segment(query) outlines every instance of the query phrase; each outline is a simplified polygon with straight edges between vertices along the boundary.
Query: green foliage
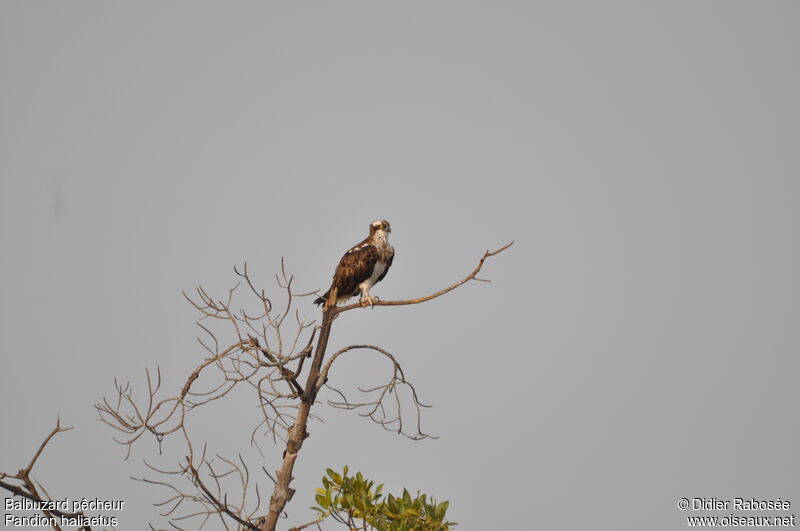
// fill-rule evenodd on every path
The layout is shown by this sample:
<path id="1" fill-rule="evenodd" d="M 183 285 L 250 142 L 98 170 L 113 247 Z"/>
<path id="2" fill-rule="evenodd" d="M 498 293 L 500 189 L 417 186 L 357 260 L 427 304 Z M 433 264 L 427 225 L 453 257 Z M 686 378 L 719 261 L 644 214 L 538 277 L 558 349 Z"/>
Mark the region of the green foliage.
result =
<path id="1" fill-rule="evenodd" d="M 328 467 L 322 479 L 322 488 L 315 489 L 317 506 L 311 508 L 319 513 L 320 518 L 331 517 L 352 529 L 375 529 L 381 531 L 447 531 L 457 523 L 444 520 L 450 502 L 446 501 L 437 504 L 434 499 L 419 493 L 414 498 L 405 488 L 401 496 L 386 495 L 382 493 L 383 485 L 367 479 L 358 471 L 355 476 L 348 476 L 348 467 L 345 466 L 341 475 Z"/>

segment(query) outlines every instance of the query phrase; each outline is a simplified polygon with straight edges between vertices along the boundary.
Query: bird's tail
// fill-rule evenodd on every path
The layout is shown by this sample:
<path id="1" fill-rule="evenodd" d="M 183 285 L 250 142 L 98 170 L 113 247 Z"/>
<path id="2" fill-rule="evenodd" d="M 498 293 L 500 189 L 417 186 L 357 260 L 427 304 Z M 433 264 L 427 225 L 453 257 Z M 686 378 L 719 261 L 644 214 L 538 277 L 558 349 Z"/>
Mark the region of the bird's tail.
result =
<path id="1" fill-rule="evenodd" d="M 327 301 L 330 294 L 330 290 L 328 290 L 325 294 L 318 298 L 314 300 L 314 304 L 318 305 L 322 305 L 323 304 Z"/>

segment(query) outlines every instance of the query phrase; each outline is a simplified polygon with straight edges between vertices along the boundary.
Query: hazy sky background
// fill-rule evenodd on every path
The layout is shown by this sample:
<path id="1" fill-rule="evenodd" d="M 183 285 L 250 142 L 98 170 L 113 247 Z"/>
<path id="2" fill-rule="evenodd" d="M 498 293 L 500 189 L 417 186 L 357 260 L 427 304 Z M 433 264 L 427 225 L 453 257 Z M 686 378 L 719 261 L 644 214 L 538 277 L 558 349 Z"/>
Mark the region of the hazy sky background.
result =
<path id="1" fill-rule="evenodd" d="M 350 465 L 398 492 L 403 486 L 452 501 L 449 516 L 464 529 L 684 529 L 679 497 L 783 497 L 800 514 L 798 388 L 800 329 L 800 214 L 800 71 L 798 67 L 800 4 L 793 2 L 315 2 L 2 2 L 0 8 L 0 324 L 3 341 L 0 381 L 0 470 L 15 472 L 60 416 L 73 429 L 50 444 L 35 473 L 53 496 L 124 498 L 121 530 L 166 524 L 151 504 L 165 493 L 127 479 L 148 475 L 140 459 L 158 454 L 155 440 L 143 437 L 128 462 L 91 407 L 122 378 L 142 390 L 145 367 L 161 366 L 167 391 L 175 391 L 205 354 L 195 341 L 194 313 L 180 295 L 201 283 L 220 295 L 235 282 L 232 267 L 247 260 L 256 280 L 269 288 L 283 255 L 299 289 L 324 289 L 342 252 L 365 236 L 371 219 L 390 219 L 397 256 L 392 271 L 373 293 L 384 299 L 408 298 L 436 290 L 468 273 L 483 251 L 516 239 L 515 246 L 486 265 L 491 284 L 471 284 L 424 306 L 349 312 L 337 323 L 330 346 L 377 343 L 396 355 L 426 404 L 422 427 L 441 438 L 416 443 L 386 432 L 363 418 L 321 406 L 295 469 L 297 491 L 283 529 L 312 519 L 313 492 L 326 466 Z M 193 422 L 215 451 L 225 455 L 248 450 L 253 400 L 233 400 Z M 330 377 L 350 386 L 377 382 L 386 366 L 356 354 Z M 281 450 L 267 445 L 266 468 L 279 468 Z M 312 319 L 320 313 L 308 299 L 301 310 Z M 182 450 L 178 439 L 165 441 L 165 452 Z"/>

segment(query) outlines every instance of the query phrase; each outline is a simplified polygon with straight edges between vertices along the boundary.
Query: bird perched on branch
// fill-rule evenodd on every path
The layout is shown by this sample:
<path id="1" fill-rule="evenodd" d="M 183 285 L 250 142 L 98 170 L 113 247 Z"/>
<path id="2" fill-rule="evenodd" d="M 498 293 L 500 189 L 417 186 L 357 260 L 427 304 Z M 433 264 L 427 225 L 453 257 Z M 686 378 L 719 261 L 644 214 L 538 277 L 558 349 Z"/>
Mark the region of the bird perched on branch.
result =
<path id="1" fill-rule="evenodd" d="M 383 220 L 377 220 L 370 224 L 369 235 L 362 241 L 347 251 L 342 257 L 336 269 L 331 287 L 326 293 L 313 302 L 318 305 L 328 301 L 331 290 L 336 289 L 336 304 L 342 304 L 352 297 L 360 294 L 360 300 L 363 305 L 372 305 L 378 298 L 369 295 L 369 290 L 386 276 L 394 257 L 394 248 L 388 243 L 388 236 L 391 232 L 390 222 Z"/>

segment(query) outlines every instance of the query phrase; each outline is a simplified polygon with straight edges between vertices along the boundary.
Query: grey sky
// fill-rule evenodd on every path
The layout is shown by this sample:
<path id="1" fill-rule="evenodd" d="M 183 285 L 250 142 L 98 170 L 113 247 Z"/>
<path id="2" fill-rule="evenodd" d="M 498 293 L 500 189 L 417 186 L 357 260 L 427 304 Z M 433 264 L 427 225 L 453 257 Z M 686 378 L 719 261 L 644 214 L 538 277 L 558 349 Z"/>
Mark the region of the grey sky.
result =
<path id="1" fill-rule="evenodd" d="M 426 404 L 423 427 L 441 439 L 415 443 L 388 433 L 359 417 L 319 407 L 326 424 L 315 424 L 298 462 L 288 524 L 310 521 L 314 490 L 326 466 L 348 465 L 386 483 L 389 490 L 418 489 L 451 501 L 450 516 L 465 529 L 684 529 L 679 497 L 781 497 L 800 507 L 798 444 L 799 253 L 800 71 L 797 67 L 800 6 L 794 2 L 299 3 L 211 2 L 2 2 L 0 6 L 0 318 L 3 346 L 0 470 L 15 471 L 60 415 L 74 430 L 58 437 L 43 458 L 38 475 L 54 496 L 127 499 L 122 530 L 164 521 L 150 504 L 163 494 L 126 479 L 146 474 L 140 460 L 156 453 L 155 441 L 143 440 L 127 463 L 108 429 L 96 422 L 92 403 L 111 391 L 114 376 L 142 385 L 145 367 L 161 366 L 167 385 L 178 386 L 204 354 L 195 341 L 194 314 L 179 293 L 200 283 L 219 293 L 235 281 L 232 266 L 246 261 L 266 286 L 284 256 L 301 289 L 326 288 L 341 252 L 365 236 L 371 219 L 390 219 L 397 256 L 390 274 L 373 292 L 384 299 L 417 297 L 467 274 L 484 249 L 516 239 L 515 246 L 486 266 L 493 284 L 472 284 L 425 306 L 350 312 L 336 325 L 331 346 L 374 342 L 396 354 Z M 197 427 L 223 455 L 247 449 L 252 413 L 246 400 Z M 355 357 L 331 375 L 353 385 L 382 376 L 380 365 Z M 213 423 L 222 416 L 239 432 L 220 437 Z M 276 469 L 282 449 L 274 448 L 263 465 Z"/>

